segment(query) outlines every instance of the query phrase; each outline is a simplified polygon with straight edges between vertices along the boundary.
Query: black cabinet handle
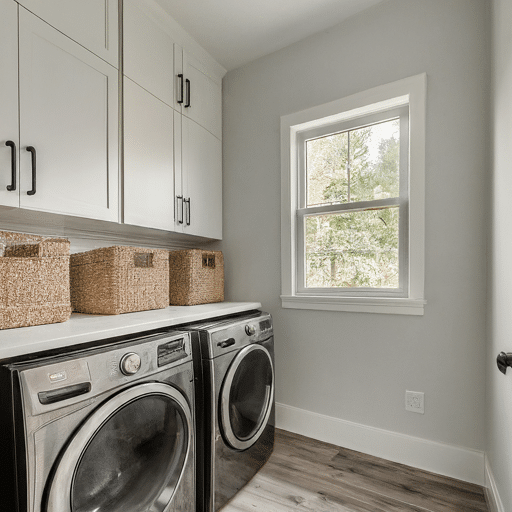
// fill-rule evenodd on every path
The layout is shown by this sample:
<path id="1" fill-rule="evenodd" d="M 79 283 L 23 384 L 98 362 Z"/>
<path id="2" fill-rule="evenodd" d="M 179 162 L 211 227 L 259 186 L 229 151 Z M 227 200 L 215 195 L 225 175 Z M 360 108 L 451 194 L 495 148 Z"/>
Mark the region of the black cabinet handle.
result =
<path id="1" fill-rule="evenodd" d="M 176 100 L 178 104 L 182 104 L 184 101 L 184 76 L 183 74 L 179 74 L 177 75 L 180 80 L 180 99 Z"/>
<path id="2" fill-rule="evenodd" d="M 183 224 L 183 197 L 184 196 L 180 195 L 176 197 L 177 211 L 177 217 L 178 217 L 177 221 L 179 224 Z M 179 215 L 181 209 L 181 217 L 181 219 Z M 179 203 L 181 200 L 181 208 Z"/>
<path id="3" fill-rule="evenodd" d="M 185 80 L 186 84 L 187 98 L 187 103 L 183 106 L 186 108 L 190 107 L 191 105 L 191 99 L 190 84 L 190 80 L 188 79 Z"/>
<path id="4" fill-rule="evenodd" d="M 34 195 L 36 192 L 36 151 L 34 147 L 33 146 L 29 146 L 25 149 L 31 153 L 32 167 L 32 189 L 28 191 L 27 190 L 27 195 Z"/>
<path id="5" fill-rule="evenodd" d="M 186 225 L 189 226 L 190 226 L 191 222 L 191 215 L 190 198 L 188 198 L 183 201 L 185 204 L 186 205 L 185 212 Z"/>
<path id="6" fill-rule="evenodd" d="M 5 145 L 11 147 L 11 184 L 6 187 L 8 191 L 15 191 L 16 189 L 16 146 L 14 142 L 9 140 L 5 142 Z"/>
<path id="7" fill-rule="evenodd" d="M 507 367 L 512 367 L 512 353 L 510 353 L 500 352 L 500 353 L 497 357 L 497 365 L 499 370 L 504 374 L 506 374 Z"/>

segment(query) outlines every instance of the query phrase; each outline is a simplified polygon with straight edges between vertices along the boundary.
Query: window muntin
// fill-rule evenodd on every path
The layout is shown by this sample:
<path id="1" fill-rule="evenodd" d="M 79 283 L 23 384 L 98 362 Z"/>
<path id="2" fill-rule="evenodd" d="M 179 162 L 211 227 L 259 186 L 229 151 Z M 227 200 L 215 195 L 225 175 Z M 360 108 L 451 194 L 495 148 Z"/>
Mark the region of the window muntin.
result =
<path id="1" fill-rule="evenodd" d="M 321 125 L 297 134 L 297 158 L 299 170 L 299 207 L 297 211 L 297 293 L 302 294 L 372 295 L 407 297 L 408 271 L 408 224 L 407 220 L 408 202 L 408 107 L 404 106 L 340 123 Z"/>

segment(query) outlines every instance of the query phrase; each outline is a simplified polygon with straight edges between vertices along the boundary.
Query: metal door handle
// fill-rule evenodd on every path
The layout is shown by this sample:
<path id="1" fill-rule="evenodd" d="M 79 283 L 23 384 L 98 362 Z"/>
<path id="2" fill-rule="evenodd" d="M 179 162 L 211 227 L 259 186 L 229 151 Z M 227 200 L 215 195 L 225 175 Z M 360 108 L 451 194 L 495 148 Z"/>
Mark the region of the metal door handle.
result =
<path id="1" fill-rule="evenodd" d="M 184 101 L 184 76 L 183 74 L 179 74 L 177 75 L 180 80 L 180 99 L 176 100 L 178 104 L 182 104 Z"/>
<path id="2" fill-rule="evenodd" d="M 177 213 L 177 221 L 179 224 L 183 224 L 183 196 L 181 195 L 177 196 L 176 195 Z M 181 217 L 181 219 L 179 215 L 181 209 Z M 181 200 L 181 208 L 179 203 Z"/>
<path id="3" fill-rule="evenodd" d="M 191 207 L 190 198 L 186 198 L 188 199 L 184 199 L 185 207 L 185 215 L 186 225 L 189 226 L 190 226 L 191 222 Z"/>
<path id="4" fill-rule="evenodd" d="M 38 397 L 41 404 L 45 405 L 52 404 L 68 399 L 76 397 L 89 392 L 92 387 L 90 382 L 86 382 L 69 386 L 55 390 L 39 392 Z"/>
<path id="5" fill-rule="evenodd" d="M 5 142 L 5 145 L 11 147 L 11 184 L 6 187 L 8 191 L 15 191 L 16 189 L 16 146 L 14 142 L 9 140 Z"/>
<path id="6" fill-rule="evenodd" d="M 227 348 L 234 345 L 236 342 L 234 338 L 228 338 L 228 339 L 217 343 L 217 346 L 221 348 Z"/>
<path id="7" fill-rule="evenodd" d="M 36 192 L 36 151 L 34 147 L 33 146 L 29 146 L 25 149 L 31 153 L 32 169 L 32 189 L 28 191 L 27 190 L 27 195 L 34 195 Z"/>
<path id="8" fill-rule="evenodd" d="M 187 103 L 183 106 L 186 108 L 190 107 L 191 105 L 191 99 L 190 84 L 190 80 L 188 79 L 185 80 L 186 84 L 187 98 Z"/>

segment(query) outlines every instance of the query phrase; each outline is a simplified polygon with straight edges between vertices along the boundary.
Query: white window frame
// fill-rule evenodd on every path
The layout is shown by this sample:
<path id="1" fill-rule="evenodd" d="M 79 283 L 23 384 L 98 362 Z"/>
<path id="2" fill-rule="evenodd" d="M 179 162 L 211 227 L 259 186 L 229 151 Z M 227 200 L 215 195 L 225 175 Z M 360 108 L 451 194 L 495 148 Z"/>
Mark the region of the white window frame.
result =
<path id="1" fill-rule="evenodd" d="M 282 307 L 287 308 L 420 315 L 424 313 L 424 279 L 425 259 L 424 254 L 425 222 L 425 132 L 426 110 L 426 74 L 421 74 L 378 87 L 335 101 L 281 117 L 281 157 L 282 177 L 281 220 Z M 408 194 L 404 194 L 401 186 L 400 201 L 405 201 L 405 237 L 400 240 L 408 246 L 402 252 L 401 266 L 408 273 L 400 279 L 404 289 L 392 291 L 366 289 L 352 293 L 344 289 L 305 289 L 299 285 L 303 280 L 303 254 L 303 244 L 303 219 L 307 214 L 301 206 L 305 205 L 304 196 L 303 176 L 299 148 L 303 147 L 304 135 L 307 131 L 306 138 L 329 127 L 355 126 L 361 117 L 369 118 L 405 106 L 409 109 Z M 320 212 L 322 207 L 317 207 L 313 210 Z M 404 223 L 400 228 L 404 233 Z"/>

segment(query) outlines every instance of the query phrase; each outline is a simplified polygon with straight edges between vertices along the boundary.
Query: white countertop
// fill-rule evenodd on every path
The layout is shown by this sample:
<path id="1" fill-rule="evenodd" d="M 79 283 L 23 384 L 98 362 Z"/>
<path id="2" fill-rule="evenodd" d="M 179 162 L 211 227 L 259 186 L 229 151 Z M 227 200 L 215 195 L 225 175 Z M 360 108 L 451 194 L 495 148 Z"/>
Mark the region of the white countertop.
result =
<path id="1" fill-rule="evenodd" d="M 261 304 L 257 302 L 224 302 L 192 306 L 170 306 L 164 309 L 114 315 L 95 315 L 73 314 L 68 322 L 4 330 L 0 330 L 0 359 L 6 358 L 85 343 L 140 332 L 228 315 L 261 308 Z"/>

